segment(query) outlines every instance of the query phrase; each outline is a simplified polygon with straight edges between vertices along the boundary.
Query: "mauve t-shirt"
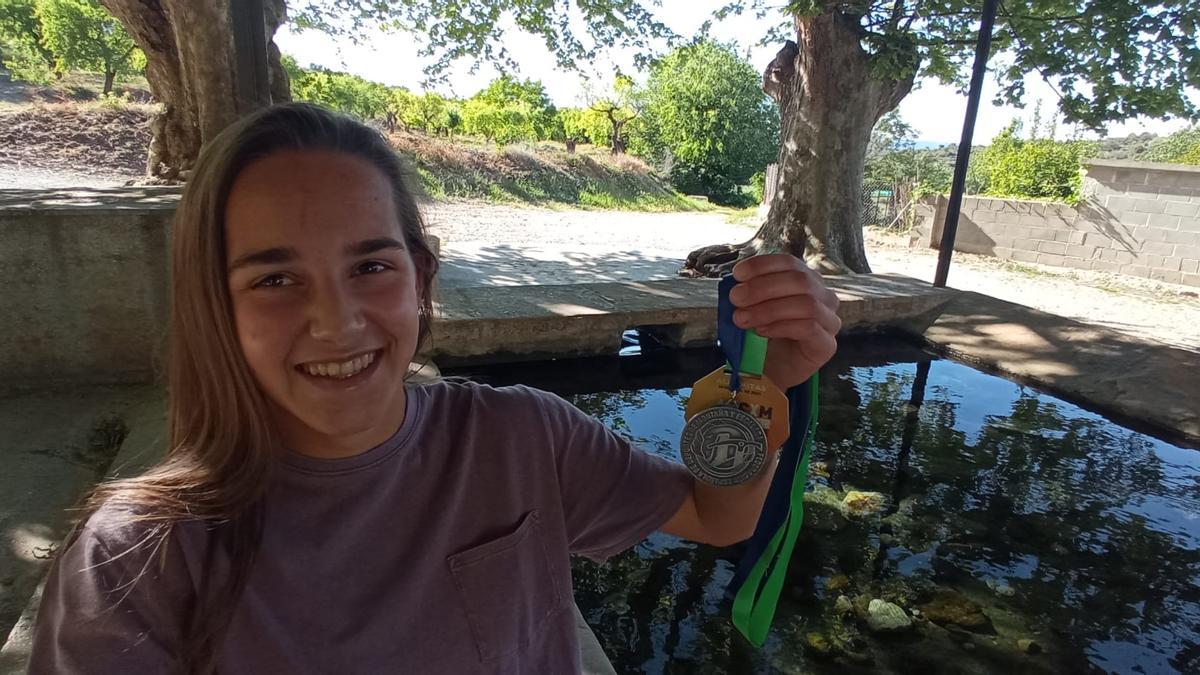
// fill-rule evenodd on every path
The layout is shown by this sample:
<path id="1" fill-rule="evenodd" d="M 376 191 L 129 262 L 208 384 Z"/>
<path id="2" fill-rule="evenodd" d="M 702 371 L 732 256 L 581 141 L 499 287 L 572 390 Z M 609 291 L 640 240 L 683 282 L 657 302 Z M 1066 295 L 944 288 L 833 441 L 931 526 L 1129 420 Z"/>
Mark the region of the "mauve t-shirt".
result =
<path id="1" fill-rule="evenodd" d="M 581 670 L 573 612 L 569 553 L 601 560 L 632 546 L 668 520 L 691 488 L 691 477 L 680 465 L 633 448 L 599 422 L 555 396 L 529 388 L 441 382 L 409 388 L 405 421 L 390 440 L 360 455 L 335 461 L 288 455 L 267 494 L 262 547 L 219 654 L 219 673 L 572 673 Z M 206 537 L 203 523 L 183 522 L 156 556 L 145 543 L 147 530 L 117 506 L 104 507 L 90 518 L 78 539 L 61 554 L 46 583 L 30 664 L 31 673 L 153 673 L 178 671 L 182 625 L 202 572 Z"/>

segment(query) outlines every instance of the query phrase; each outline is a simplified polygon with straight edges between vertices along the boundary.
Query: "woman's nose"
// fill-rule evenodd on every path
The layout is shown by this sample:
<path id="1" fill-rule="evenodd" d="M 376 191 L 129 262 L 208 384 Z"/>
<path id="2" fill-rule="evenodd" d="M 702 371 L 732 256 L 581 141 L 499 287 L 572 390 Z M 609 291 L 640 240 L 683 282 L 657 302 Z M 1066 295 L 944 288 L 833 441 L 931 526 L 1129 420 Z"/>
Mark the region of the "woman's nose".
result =
<path id="1" fill-rule="evenodd" d="M 337 284 L 328 284 L 316 290 L 310 304 L 310 332 L 313 337 L 319 340 L 337 343 L 347 342 L 365 327 L 365 318 L 353 293 Z"/>

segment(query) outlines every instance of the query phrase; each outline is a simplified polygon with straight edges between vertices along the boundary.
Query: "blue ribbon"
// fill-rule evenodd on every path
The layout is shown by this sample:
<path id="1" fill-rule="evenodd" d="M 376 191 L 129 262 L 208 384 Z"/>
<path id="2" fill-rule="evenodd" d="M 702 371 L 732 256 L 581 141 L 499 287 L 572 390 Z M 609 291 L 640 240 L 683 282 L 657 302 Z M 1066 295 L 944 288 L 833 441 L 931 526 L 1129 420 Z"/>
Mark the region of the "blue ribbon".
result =
<path id="1" fill-rule="evenodd" d="M 803 517 L 803 508 L 792 514 L 793 490 L 804 491 L 807 480 L 807 460 L 815 433 L 815 416 L 816 378 L 815 374 L 811 380 L 788 390 L 790 433 L 780 452 L 779 464 L 770 487 L 758 522 L 727 588 L 727 598 L 736 597 L 763 556 L 770 556 L 770 565 L 786 564 L 792 554 L 785 544 L 776 544 L 775 550 L 770 550 L 772 541 L 783 540 L 781 529 L 791 526 L 798 529 Z M 740 386 L 739 374 L 745 333 L 732 322 L 733 307 L 728 294 L 738 282 L 730 275 L 721 280 L 718 287 L 718 336 L 720 347 L 731 368 L 731 388 Z M 770 591 L 764 592 L 765 581 L 761 580 L 754 592 L 755 601 L 769 605 L 767 616 L 773 617 L 778 588 L 772 598 Z M 763 625 L 756 634 L 749 634 L 745 625 L 737 625 L 754 645 L 761 646 L 767 628 Z M 788 522 L 794 517 L 795 523 Z"/>

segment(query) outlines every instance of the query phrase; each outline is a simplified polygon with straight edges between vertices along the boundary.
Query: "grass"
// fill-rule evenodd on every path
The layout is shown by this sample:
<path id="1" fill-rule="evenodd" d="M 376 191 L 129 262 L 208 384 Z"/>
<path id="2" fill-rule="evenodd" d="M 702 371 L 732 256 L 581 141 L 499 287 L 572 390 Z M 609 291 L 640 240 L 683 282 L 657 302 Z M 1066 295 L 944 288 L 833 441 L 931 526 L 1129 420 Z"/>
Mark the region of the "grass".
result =
<path id="1" fill-rule="evenodd" d="M 1037 277 L 1046 276 L 1050 273 L 1032 266 L 1006 259 L 997 258 L 1001 263 L 1002 269 L 1024 275 L 1030 277 Z"/>
<path id="2" fill-rule="evenodd" d="M 757 228 L 760 222 L 758 205 L 739 209 L 730 209 L 726 215 L 726 221 L 730 224 Z"/>
<path id="3" fill-rule="evenodd" d="M 562 145 L 546 142 L 497 148 L 474 140 L 437 138 L 417 133 L 400 132 L 391 136 L 392 143 L 409 159 L 426 194 L 435 199 L 476 199 L 500 203 L 528 204 L 553 208 L 574 208 L 662 212 L 673 211 L 713 211 L 719 208 L 704 202 L 689 198 L 671 189 L 664 180 L 638 159 L 625 156 L 611 157 L 605 152 L 586 146 L 575 153 L 567 153 Z"/>
<path id="4" fill-rule="evenodd" d="M 25 108 L 31 104 L 47 104 L 72 103 L 84 106 L 105 104 L 106 100 L 102 95 L 104 76 L 98 73 L 76 72 L 67 73 L 60 79 L 44 84 L 8 81 L 6 73 L 0 72 L 0 111 L 13 111 Z M 107 102 L 111 107 L 113 99 L 132 105 L 151 105 L 152 99 L 145 77 L 136 76 L 118 79 L 114 84 L 113 91 Z"/>

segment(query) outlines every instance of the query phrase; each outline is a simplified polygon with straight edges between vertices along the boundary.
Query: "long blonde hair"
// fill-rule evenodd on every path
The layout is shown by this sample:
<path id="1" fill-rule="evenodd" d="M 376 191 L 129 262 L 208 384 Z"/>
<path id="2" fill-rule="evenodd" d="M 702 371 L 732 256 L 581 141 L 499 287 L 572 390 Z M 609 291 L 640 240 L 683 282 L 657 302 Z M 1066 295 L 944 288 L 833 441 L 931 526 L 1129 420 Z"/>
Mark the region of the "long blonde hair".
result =
<path id="1" fill-rule="evenodd" d="M 391 186 L 397 215 L 420 278 L 420 345 L 428 338 L 432 301 L 429 293 L 438 262 L 425 240 L 423 219 L 406 182 L 406 169 L 381 134 L 353 119 L 310 104 L 292 103 L 264 109 L 230 126 L 203 148 L 172 224 L 172 301 L 167 368 L 169 396 L 169 445 L 164 458 L 142 475 L 101 484 L 85 504 L 87 514 L 106 504 L 126 506 L 153 530 L 149 540 L 163 553 L 173 525 L 186 520 L 205 520 L 210 531 L 205 578 L 211 578 L 220 558 L 227 560 L 230 572 L 221 583 L 206 583 L 188 620 L 184 659 L 194 673 L 212 671 L 220 640 L 247 579 L 261 539 L 261 501 L 271 474 L 272 458 L 280 449 L 280 438 L 268 413 L 267 399 L 247 365 L 237 338 L 226 272 L 224 211 L 232 185 L 241 171 L 255 161 L 282 150 L 320 150 L 342 152 L 367 160 L 385 175 Z"/>

